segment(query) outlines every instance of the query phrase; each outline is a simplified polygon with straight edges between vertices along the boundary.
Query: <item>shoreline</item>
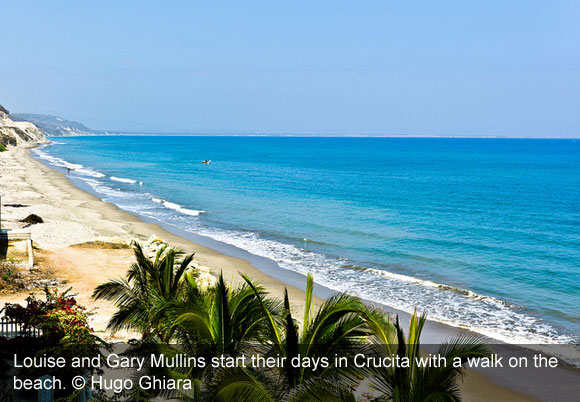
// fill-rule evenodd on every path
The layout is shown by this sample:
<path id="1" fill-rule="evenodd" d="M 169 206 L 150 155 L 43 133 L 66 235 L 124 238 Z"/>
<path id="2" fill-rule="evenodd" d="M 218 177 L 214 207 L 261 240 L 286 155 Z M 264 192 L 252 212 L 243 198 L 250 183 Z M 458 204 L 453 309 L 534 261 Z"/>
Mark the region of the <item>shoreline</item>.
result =
<path id="1" fill-rule="evenodd" d="M 275 262 L 266 258 L 253 255 L 248 252 L 203 236 L 180 233 L 178 229 L 154 222 L 150 222 L 123 210 L 74 185 L 66 176 L 32 157 L 27 150 L 13 148 L 10 152 L 14 160 L 26 169 L 26 182 L 46 198 L 48 189 L 52 191 L 53 204 L 59 204 L 71 206 L 72 215 L 85 214 L 89 211 L 93 213 L 92 228 L 101 237 L 122 236 L 144 240 L 153 234 L 162 238 L 170 244 L 188 252 L 195 251 L 197 263 L 211 267 L 213 271 L 221 269 L 227 281 L 232 277 L 233 283 L 240 283 L 241 278 L 236 272 L 243 272 L 260 282 L 274 297 L 281 297 L 284 287 L 288 288 L 291 304 L 298 312 L 303 309 L 304 289 L 305 279 L 303 275 L 280 268 Z M 534 400 L 497 384 L 500 379 L 496 378 L 492 381 L 485 375 L 471 370 L 463 387 L 465 400 L 487 400 L 494 394 L 493 400 Z M 424 344 L 438 343 L 455 335 L 467 333 L 464 329 L 454 327 L 428 320 L 425 330 Z M 320 285 L 315 285 L 317 303 L 335 292 Z M 408 321 L 408 314 L 385 307 L 388 312 L 399 314 L 403 322 Z M 106 223 L 114 223 L 113 228 Z M 110 278 L 101 278 L 105 281 Z M 516 383 L 513 388 L 518 388 Z"/>

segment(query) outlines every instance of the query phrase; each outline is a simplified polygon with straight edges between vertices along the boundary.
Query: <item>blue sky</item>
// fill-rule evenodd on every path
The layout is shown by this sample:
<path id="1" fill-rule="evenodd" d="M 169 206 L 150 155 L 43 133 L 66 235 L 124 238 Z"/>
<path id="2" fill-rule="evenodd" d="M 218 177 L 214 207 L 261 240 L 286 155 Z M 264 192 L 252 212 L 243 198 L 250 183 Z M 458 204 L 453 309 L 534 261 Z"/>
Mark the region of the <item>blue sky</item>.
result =
<path id="1" fill-rule="evenodd" d="M 236 133 L 240 132 L 480 136 L 548 137 L 580 137 L 580 1 L 506 1 L 477 2 L 455 1 L 392 2 L 384 1 L 201 2 L 185 1 L 84 2 L 46 1 L 2 2 L 0 30 L 0 102 L 12 111 L 60 115 L 97 129 L 160 132 Z"/>

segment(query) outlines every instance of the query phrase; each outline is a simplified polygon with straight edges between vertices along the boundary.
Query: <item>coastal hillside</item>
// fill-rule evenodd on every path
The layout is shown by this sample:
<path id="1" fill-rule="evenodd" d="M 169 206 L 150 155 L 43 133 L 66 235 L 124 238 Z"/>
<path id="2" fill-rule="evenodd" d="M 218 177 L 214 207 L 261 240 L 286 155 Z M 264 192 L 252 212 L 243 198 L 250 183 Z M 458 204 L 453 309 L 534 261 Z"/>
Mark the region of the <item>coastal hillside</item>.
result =
<path id="1" fill-rule="evenodd" d="M 37 143 L 43 143 L 47 141 L 42 131 L 36 126 L 33 123 L 21 121 L 13 121 L 8 111 L 0 104 L 0 144 L 14 146 Z"/>
<path id="2" fill-rule="evenodd" d="M 57 116 L 35 114 L 23 113 L 13 113 L 11 116 L 14 121 L 24 121 L 33 123 L 47 135 L 52 136 L 67 136 L 90 135 L 98 134 L 98 132 L 87 127 L 81 123 L 67 120 Z"/>

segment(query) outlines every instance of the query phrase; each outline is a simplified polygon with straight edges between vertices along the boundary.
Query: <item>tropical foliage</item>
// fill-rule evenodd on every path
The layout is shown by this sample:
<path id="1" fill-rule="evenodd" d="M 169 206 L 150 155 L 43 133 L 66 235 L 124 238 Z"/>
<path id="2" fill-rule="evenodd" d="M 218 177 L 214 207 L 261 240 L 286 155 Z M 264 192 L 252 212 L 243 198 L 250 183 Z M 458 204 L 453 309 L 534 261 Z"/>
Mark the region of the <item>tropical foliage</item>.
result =
<path id="1" fill-rule="evenodd" d="M 98 287 L 93 296 L 113 301 L 119 309 L 109 323 L 110 330 L 128 329 L 139 332 L 141 339 L 131 353 L 141 354 L 162 353 L 168 358 L 184 355 L 207 363 L 188 367 L 148 368 L 155 373 L 171 378 L 192 381 L 195 385 L 191 391 L 183 389 L 172 396 L 199 401 L 356 401 L 364 388 L 370 390 L 366 400 L 407 402 L 422 401 L 460 401 L 459 383 L 464 372 L 461 366 L 425 367 L 417 363 L 415 357 L 421 356 L 420 338 L 426 317 L 413 314 L 406 338 L 397 318 L 393 320 L 382 311 L 368 306 L 357 297 L 339 293 L 320 303 L 315 303 L 312 276 L 308 274 L 304 307 L 299 319 L 294 315 L 287 290 L 281 299 L 272 298 L 264 289 L 244 274 L 238 286 L 228 285 L 220 273 L 214 286 L 204 289 L 196 281 L 195 268 L 189 267 L 193 256 L 180 259 L 182 252 L 162 246 L 153 259 L 147 258 L 139 245 L 134 244 L 136 263 L 132 265 L 125 279 L 113 280 Z M 490 355 L 490 349 L 477 338 L 461 337 L 439 346 L 438 353 L 449 360 Z M 395 359 L 404 357 L 413 363 L 408 367 L 377 367 L 352 364 L 356 355 Z M 218 365 L 209 364 L 213 359 L 226 356 L 234 359 L 241 356 L 271 358 L 279 364 L 259 367 L 250 364 Z"/>
<path id="2" fill-rule="evenodd" d="M 39 337 L 19 336 L 6 340 L 6 348 L 21 357 L 28 357 L 48 355 L 57 358 L 62 357 L 69 364 L 73 357 L 94 357 L 100 354 L 100 348 L 107 345 L 96 335 L 88 323 L 89 314 L 85 307 L 79 304 L 74 295 L 70 294 L 70 289 L 63 292 L 46 288 L 44 300 L 32 295 L 27 298 L 26 306 L 18 304 L 6 304 L 2 310 L 6 318 L 23 324 L 22 333 L 27 333 L 33 329 L 39 333 Z M 48 374 L 54 375 L 62 379 L 80 374 L 79 369 L 69 365 L 61 368 L 57 367 L 49 368 L 24 367 L 19 370 L 19 375 L 25 378 L 36 378 L 41 375 Z"/>
<path id="3" fill-rule="evenodd" d="M 114 279 L 98 286 L 93 293 L 94 299 L 104 299 L 113 302 L 118 309 L 109 322 L 108 327 L 113 333 L 123 329 L 140 332 L 144 340 L 153 335 L 164 341 L 169 341 L 172 337 L 172 326 L 168 313 L 168 309 L 176 299 L 180 297 L 183 289 L 182 284 L 188 277 L 192 279 L 195 275 L 194 271 L 188 269 L 193 257 L 193 253 L 180 260 L 184 253 L 174 248 L 168 248 L 166 244 L 161 246 L 153 259 L 148 258 L 139 243 L 133 245 L 136 262 L 132 264 L 125 278 L 121 279 Z"/>
<path id="4" fill-rule="evenodd" d="M 392 368 L 379 367 L 374 369 L 372 381 L 380 395 L 372 401 L 377 402 L 421 402 L 425 401 L 442 402 L 447 401 L 452 402 L 461 400 L 459 384 L 464 374 L 463 364 L 468 358 L 489 357 L 492 352 L 489 347 L 478 338 L 470 336 L 459 336 L 439 346 L 438 350 L 432 355 L 444 360 L 447 364 L 419 364 L 421 358 L 420 347 L 420 338 L 426 319 L 426 314 L 418 316 L 416 310 L 410 320 L 407 340 L 397 319 L 395 325 L 397 337 L 397 343 L 376 345 L 375 350 L 379 356 L 401 361 L 404 357 L 410 363 L 409 367 L 398 365 Z M 453 365 L 457 358 L 463 365 Z"/>
<path id="5" fill-rule="evenodd" d="M 347 362 L 339 367 L 335 362 L 337 356 L 350 356 L 364 352 L 369 340 L 374 334 L 374 329 L 379 328 L 383 331 L 390 331 L 389 324 L 378 311 L 370 310 L 358 298 L 344 294 L 338 294 L 329 298 L 315 311 L 314 307 L 313 284 L 313 277 L 308 274 L 302 329 L 292 314 L 288 294 L 285 290 L 282 315 L 277 317 L 271 314 L 263 295 L 247 276 L 244 276 L 245 281 L 255 292 L 256 297 L 263 307 L 263 315 L 266 319 L 269 342 L 261 349 L 266 355 L 284 359 L 284 364 L 271 370 L 260 368 L 249 368 L 229 370 L 222 374 L 223 381 L 214 388 L 214 400 L 225 401 L 234 399 L 252 401 L 354 400 L 353 392 L 364 377 L 365 371 Z"/>
<path id="6" fill-rule="evenodd" d="M 94 353 L 102 342 L 93 334 L 93 330 L 89 325 L 88 320 L 89 314 L 84 306 L 79 305 L 74 296 L 70 294 L 70 289 L 62 292 L 45 288 L 45 300 L 37 299 L 34 295 L 28 296 L 26 306 L 7 303 L 3 310 L 5 317 L 24 324 L 24 331 L 32 327 L 42 331 L 42 341 L 51 346 L 60 348 L 68 354 L 79 356 Z"/>

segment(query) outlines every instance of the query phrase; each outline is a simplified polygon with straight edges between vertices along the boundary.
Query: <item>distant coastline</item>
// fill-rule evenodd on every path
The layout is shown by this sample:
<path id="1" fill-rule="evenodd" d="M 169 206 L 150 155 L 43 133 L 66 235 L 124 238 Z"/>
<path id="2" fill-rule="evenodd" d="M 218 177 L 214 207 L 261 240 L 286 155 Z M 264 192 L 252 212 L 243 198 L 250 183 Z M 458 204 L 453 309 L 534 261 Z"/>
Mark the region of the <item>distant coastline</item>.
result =
<path id="1" fill-rule="evenodd" d="M 486 139 L 580 139 L 580 133 L 576 136 L 526 136 L 489 134 L 483 135 L 467 135 L 427 134 L 418 133 L 408 134 L 372 132 L 355 133 L 349 132 L 340 133 L 334 132 L 307 132 L 248 130 L 181 130 L 173 132 L 169 130 L 118 130 L 114 129 L 98 130 L 89 128 L 82 123 L 53 115 L 29 113 L 12 113 L 13 120 L 20 122 L 31 122 L 40 128 L 46 136 L 52 136 L 56 137 L 63 136 L 216 136 L 225 137 L 229 136 L 252 137 L 286 137 L 309 138 L 463 138 Z"/>

